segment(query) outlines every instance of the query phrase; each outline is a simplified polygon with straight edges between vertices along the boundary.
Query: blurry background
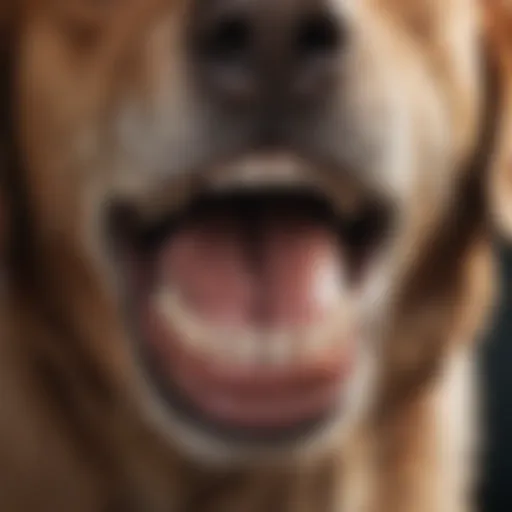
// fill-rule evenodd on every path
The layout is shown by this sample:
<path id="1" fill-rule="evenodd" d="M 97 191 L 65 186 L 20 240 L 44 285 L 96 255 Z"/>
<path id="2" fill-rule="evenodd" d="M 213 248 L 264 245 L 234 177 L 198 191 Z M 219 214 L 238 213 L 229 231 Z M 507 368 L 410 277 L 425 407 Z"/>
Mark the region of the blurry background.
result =
<path id="1" fill-rule="evenodd" d="M 488 444 L 486 462 L 487 467 L 482 492 L 482 512 L 512 512 L 512 247 L 506 247 L 502 244 L 498 244 L 504 287 L 504 296 L 500 307 L 496 314 L 494 326 L 491 330 L 483 347 L 482 367 L 484 378 L 488 434 L 487 439 Z"/>

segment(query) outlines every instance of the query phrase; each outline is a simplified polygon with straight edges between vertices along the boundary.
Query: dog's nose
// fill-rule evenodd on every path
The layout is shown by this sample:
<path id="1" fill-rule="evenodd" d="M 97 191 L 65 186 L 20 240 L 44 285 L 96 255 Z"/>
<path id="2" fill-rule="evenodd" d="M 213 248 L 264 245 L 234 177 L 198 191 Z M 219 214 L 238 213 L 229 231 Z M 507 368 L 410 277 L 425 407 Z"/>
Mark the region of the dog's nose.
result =
<path id="1" fill-rule="evenodd" d="M 323 97 L 339 66 L 339 58 L 347 42 L 347 31 L 342 19 L 335 13 L 329 0 L 209 0 L 198 7 L 194 16 L 193 38 L 194 60 L 201 72 L 201 81 L 209 90 L 221 95 L 224 99 L 250 102 L 266 96 L 311 101 Z"/>

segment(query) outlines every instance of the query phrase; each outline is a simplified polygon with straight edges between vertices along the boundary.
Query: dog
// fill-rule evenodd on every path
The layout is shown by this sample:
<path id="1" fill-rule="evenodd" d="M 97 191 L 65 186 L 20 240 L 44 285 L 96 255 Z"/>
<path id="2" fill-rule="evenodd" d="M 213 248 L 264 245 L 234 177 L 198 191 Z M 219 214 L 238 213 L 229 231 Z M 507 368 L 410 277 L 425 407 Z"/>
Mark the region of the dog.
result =
<path id="1" fill-rule="evenodd" d="M 496 229 L 506 235 L 512 230 L 510 159 L 512 107 L 512 8 L 503 0 L 243 0 L 117 0 L 4 0 L 0 17 L 2 257 L 0 377 L 0 504 L 4 511 L 263 512 L 465 512 L 473 510 L 480 452 L 484 447 L 475 351 L 498 297 L 491 240 Z"/>

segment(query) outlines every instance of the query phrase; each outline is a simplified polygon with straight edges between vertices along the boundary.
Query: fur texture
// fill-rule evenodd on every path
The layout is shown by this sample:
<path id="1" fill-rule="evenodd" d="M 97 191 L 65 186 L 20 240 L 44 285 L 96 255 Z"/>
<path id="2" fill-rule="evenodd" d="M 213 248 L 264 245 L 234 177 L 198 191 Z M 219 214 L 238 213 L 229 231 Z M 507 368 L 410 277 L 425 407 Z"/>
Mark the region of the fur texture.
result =
<path id="1" fill-rule="evenodd" d="M 101 207 L 113 188 L 141 202 L 154 195 L 144 187 L 158 184 L 163 172 L 179 173 L 211 157 L 233 136 L 221 130 L 231 122 L 218 115 L 215 136 L 185 73 L 182 35 L 192 0 L 97 2 L 90 0 L 8 0 L 0 14 L 0 148 L 5 229 L 4 285 L 1 290 L 0 389 L 0 503 L 7 512 L 113 511 L 134 512 L 466 512 L 472 509 L 471 488 L 477 475 L 478 393 L 475 385 L 474 352 L 494 300 L 495 277 L 489 236 L 497 223 L 506 230 L 512 226 L 510 154 L 512 110 L 512 16 L 505 0 L 370 0 L 332 3 L 349 13 L 374 38 L 362 43 L 347 74 L 348 99 L 333 98 L 332 105 L 344 105 L 329 118 L 324 112 L 317 137 L 334 155 L 341 119 L 348 120 L 362 149 L 352 162 L 377 173 L 367 179 L 386 183 L 390 191 L 406 203 L 407 232 L 393 256 L 393 293 L 384 293 L 386 321 L 379 350 L 377 380 L 372 390 L 373 408 L 341 442 L 332 439 L 326 453 L 283 458 L 278 464 L 254 463 L 218 468 L 189 457 L 164 424 L 156 426 L 145 402 L 141 405 L 142 386 L 111 267 L 98 233 Z M 404 128 L 379 115 L 379 99 L 388 94 L 394 109 L 412 113 Z M 368 162 L 364 146 L 370 134 L 392 164 L 387 170 Z M 372 59 L 375 47 L 385 48 L 388 60 L 377 69 Z M 394 99 L 397 73 L 405 100 Z M 193 162 L 182 147 L 194 147 Z"/>

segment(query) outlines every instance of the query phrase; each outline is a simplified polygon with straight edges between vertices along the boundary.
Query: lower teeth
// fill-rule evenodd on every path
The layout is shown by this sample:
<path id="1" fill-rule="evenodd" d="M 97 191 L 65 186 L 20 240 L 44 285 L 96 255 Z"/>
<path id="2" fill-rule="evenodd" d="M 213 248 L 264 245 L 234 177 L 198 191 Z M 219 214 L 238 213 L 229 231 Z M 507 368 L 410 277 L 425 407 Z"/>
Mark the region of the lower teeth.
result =
<path id="1" fill-rule="evenodd" d="M 160 319 L 170 331 L 185 347 L 201 357 L 207 356 L 212 362 L 248 365 L 274 366 L 299 365 L 319 359 L 323 359 L 343 350 L 349 338 L 351 314 L 347 303 L 341 307 L 337 315 L 318 325 L 309 325 L 302 327 L 261 330 L 250 329 L 239 326 L 218 326 L 210 325 L 195 316 L 176 293 L 162 290 L 153 297 L 153 304 Z"/>

